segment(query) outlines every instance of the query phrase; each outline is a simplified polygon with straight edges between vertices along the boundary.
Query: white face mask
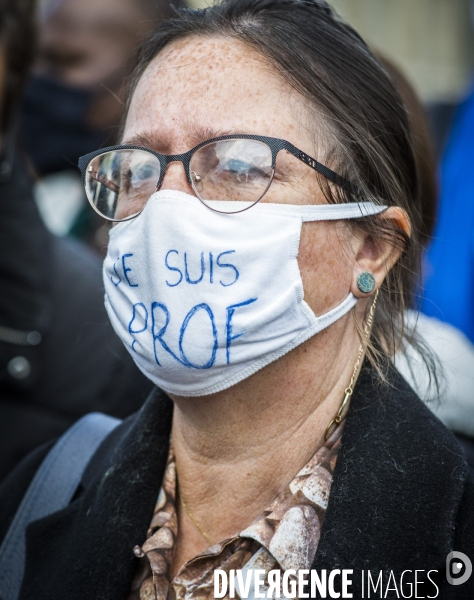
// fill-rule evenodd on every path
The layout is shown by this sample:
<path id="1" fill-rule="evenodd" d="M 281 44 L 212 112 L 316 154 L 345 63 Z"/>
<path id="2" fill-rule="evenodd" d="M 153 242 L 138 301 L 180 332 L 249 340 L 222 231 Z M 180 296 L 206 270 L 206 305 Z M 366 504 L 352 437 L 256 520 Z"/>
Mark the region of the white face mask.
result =
<path id="1" fill-rule="evenodd" d="M 239 214 L 223 214 L 212 211 L 194 197 L 177 191 L 166 190 L 153 194 L 142 213 L 134 220 L 117 224 L 111 231 L 107 257 L 104 263 L 105 305 L 113 326 L 143 373 L 165 391 L 184 396 L 201 396 L 229 388 L 285 354 L 347 313 L 358 302 L 350 292 L 342 304 L 317 317 L 306 303 L 297 260 L 302 222 L 309 221 L 347 219 L 378 214 L 386 208 L 369 203 L 334 205 L 293 205 L 260 203 Z"/>

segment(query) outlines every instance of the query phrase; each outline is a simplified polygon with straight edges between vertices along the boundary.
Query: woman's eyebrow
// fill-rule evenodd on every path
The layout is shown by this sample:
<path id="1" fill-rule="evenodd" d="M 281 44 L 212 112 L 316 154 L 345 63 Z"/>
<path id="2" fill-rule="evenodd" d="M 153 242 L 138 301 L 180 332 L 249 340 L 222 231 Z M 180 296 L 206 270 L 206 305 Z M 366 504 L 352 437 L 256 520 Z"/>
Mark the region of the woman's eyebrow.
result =
<path id="1" fill-rule="evenodd" d="M 146 147 L 152 149 L 158 150 L 163 149 L 163 142 L 154 134 L 145 133 L 141 134 L 137 134 L 127 138 L 121 142 L 121 145 L 140 146 Z"/>
<path id="2" fill-rule="evenodd" d="M 188 139 L 192 146 L 193 147 L 204 141 L 215 138 L 219 137 L 223 137 L 229 135 L 237 133 L 245 133 L 242 131 L 231 130 L 225 129 L 221 129 L 210 126 L 201 126 L 196 124 L 190 127 L 189 130 Z"/>
<path id="3" fill-rule="evenodd" d="M 189 146 L 185 151 L 189 150 L 200 143 L 210 139 L 226 136 L 235 133 L 244 133 L 242 130 L 237 132 L 229 130 L 217 129 L 210 127 L 192 127 L 190 131 L 186 133 L 185 138 Z M 159 137 L 157 133 L 144 133 L 131 136 L 121 142 L 123 145 L 142 146 L 160 152 L 167 152 L 170 143 Z"/>

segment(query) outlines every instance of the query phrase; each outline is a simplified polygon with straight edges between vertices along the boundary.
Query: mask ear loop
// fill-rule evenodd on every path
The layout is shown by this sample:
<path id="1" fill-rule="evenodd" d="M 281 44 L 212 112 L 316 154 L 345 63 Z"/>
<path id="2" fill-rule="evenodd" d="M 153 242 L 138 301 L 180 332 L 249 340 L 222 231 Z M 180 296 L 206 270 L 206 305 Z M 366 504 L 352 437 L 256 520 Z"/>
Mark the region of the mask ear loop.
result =
<path id="1" fill-rule="evenodd" d="M 347 410 L 353 391 L 357 375 L 364 352 L 367 347 L 369 338 L 371 332 L 375 310 L 379 293 L 379 289 L 377 289 L 374 300 L 370 309 L 369 315 L 364 330 L 364 339 L 360 344 L 357 358 L 349 385 L 345 390 L 345 395 L 343 400 L 335 417 L 331 420 L 326 429 L 325 434 L 325 441 L 327 441 L 330 436 L 336 429 L 346 415 Z"/>

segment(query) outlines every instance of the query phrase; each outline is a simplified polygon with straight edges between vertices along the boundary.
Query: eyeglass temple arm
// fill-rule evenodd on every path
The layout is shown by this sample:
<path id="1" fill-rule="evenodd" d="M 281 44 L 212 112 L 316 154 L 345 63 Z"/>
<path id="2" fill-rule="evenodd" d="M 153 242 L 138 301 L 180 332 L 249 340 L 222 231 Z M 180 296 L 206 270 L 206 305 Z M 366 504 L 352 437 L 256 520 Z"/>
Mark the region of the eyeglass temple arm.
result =
<path id="1" fill-rule="evenodd" d="M 318 161 L 289 143 L 285 148 L 297 158 L 328 179 L 351 194 L 359 198 L 363 196 L 362 191 L 356 186 L 349 182 L 349 181 Z"/>

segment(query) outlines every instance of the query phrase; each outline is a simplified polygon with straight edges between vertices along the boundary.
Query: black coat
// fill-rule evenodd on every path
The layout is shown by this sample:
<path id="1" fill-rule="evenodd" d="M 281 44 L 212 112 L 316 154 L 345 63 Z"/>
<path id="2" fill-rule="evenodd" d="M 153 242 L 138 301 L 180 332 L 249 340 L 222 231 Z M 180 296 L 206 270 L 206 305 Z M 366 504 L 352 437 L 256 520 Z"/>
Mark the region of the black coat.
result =
<path id="1" fill-rule="evenodd" d="M 0 481 L 26 455 L 41 444 L 59 436 L 82 415 L 97 410 L 123 418 L 139 409 L 153 385 L 139 372 L 122 343 L 113 330 L 105 311 L 100 258 L 81 243 L 52 235 L 43 224 L 33 197 L 31 180 L 18 155 L 14 162 L 12 176 L 0 181 Z M 35 345 L 22 338 L 33 331 L 41 335 L 41 342 Z M 16 371 L 11 368 L 19 359 L 24 368 Z"/>
<path id="2" fill-rule="evenodd" d="M 392 570 L 399 590 L 401 573 L 405 570 L 418 570 L 417 579 L 428 583 L 418 588 L 418 597 L 437 597 L 446 600 L 474 599 L 474 576 L 462 586 L 451 586 L 445 580 L 445 559 L 451 550 L 462 551 L 474 560 L 474 480 L 458 443 L 449 431 L 434 417 L 397 373 L 392 374 L 392 386 L 382 386 L 373 371 L 365 367 L 358 381 L 347 418 L 320 542 L 313 567 L 318 570 L 353 569 L 352 597 L 361 599 L 361 572 L 370 569 L 374 582 L 383 570 L 384 592 Z M 126 598 L 136 565 L 132 549 L 145 540 L 166 463 L 172 415 L 172 403 L 163 392 L 155 391 L 138 414 L 129 418 L 104 441 L 87 469 L 81 489 L 68 508 L 30 525 L 27 534 L 26 577 L 20 600 L 121 600 Z M 32 456 L 13 474 L 0 490 L 0 540 L 29 482 L 45 453 L 44 449 Z M 381 596 L 372 592 L 371 598 L 399 596 L 393 591 Z M 426 578 L 428 570 L 437 570 L 430 574 L 440 591 Z M 405 582 L 414 581 L 415 572 L 405 574 Z M 409 590 L 404 587 L 405 597 L 416 597 Z"/>

